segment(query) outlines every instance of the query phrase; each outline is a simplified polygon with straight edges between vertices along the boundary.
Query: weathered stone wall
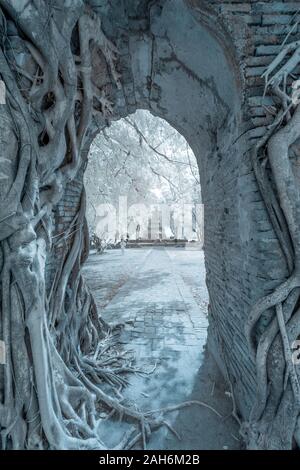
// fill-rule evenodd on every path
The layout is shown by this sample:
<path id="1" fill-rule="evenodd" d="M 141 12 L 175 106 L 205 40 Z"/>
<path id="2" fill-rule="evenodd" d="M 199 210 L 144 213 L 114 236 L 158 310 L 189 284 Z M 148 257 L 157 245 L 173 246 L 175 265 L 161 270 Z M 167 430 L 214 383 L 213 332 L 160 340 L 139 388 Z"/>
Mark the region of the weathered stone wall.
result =
<path id="1" fill-rule="evenodd" d="M 70 248 L 72 238 L 65 235 L 78 210 L 80 203 L 80 199 L 83 187 L 83 172 L 81 169 L 75 179 L 68 183 L 63 197 L 57 206 L 53 214 L 53 224 L 55 228 L 52 241 L 52 256 L 47 261 L 47 268 L 46 272 L 47 276 L 46 283 L 48 290 L 50 289 L 59 263 L 60 263 L 63 250 L 63 245 L 67 244 Z M 76 230 L 76 226 L 71 232 L 71 234 Z"/>
<path id="2" fill-rule="evenodd" d="M 279 245 L 270 223 L 258 189 L 252 168 L 249 150 L 264 133 L 272 119 L 269 107 L 275 105 L 269 97 L 262 98 L 264 93 L 264 80 L 261 76 L 268 64 L 273 60 L 290 30 L 300 6 L 299 2 L 232 2 L 213 1 L 212 3 L 231 33 L 239 55 L 239 60 L 244 79 L 243 92 L 244 99 L 242 132 L 245 132 L 234 147 L 237 158 L 235 167 L 231 156 L 226 169 L 220 165 L 219 179 L 224 191 L 217 190 L 211 205 L 206 205 L 206 229 L 207 267 L 211 284 L 212 314 L 215 319 L 216 328 L 221 334 L 224 344 L 225 356 L 229 358 L 229 367 L 233 374 L 232 378 L 237 396 L 240 409 L 247 415 L 255 389 L 255 371 L 243 333 L 244 322 L 251 307 L 257 299 L 270 292 L 287 276 L 287 267 Z M 218 225 L 213 222 L 214 204 L 221 199 L 225 201 L 226 210 Z M 292 29 L 288 42 L 299 38 L 299 25 Z"/>
<path id="3" fill-rule="evenodd" d="M 255 393 L 255 368 L 244 337 L 244 323 L 251 307 L 258 298 L 272 290 L 287 274 L 286 265 L 257 187 L 250 160 L 250 149 L 264 132 L 271 118 L 267 107 L 274 104 L 267 98 L 263 98 L 264 82 L 260 75 L 278 52 L 300 6 L 300 2 L 270 1 L 209 1 L 187 0 L 102 2 L 91 0 L 91 6 L 102 15 L 104 30 L 118 47 L 122 90 L 110 89 L 108 74 L 94 79 L 107 80 L 110 94 L 115 103 L 114 120 L 125 116 L 139 108 L 145 108 L 168 121 L 184 135 L 195 152 L 199 165 L 205 210 L 205 251 L 208 287 L 210 296 L 210 324 L 209 345 L 224 372 L 228 371 L 236 396 L 238 405 L 246 419 Z M 64 231 L 79 203 L 82 178 L 82 172 L 69 188 L 55 215 L 57 232 Z M 291 33 L 289 41 L 299 37 L 299 25 Z M 107 124 L 103 121 L 94 124 L 101 128 Z"/>

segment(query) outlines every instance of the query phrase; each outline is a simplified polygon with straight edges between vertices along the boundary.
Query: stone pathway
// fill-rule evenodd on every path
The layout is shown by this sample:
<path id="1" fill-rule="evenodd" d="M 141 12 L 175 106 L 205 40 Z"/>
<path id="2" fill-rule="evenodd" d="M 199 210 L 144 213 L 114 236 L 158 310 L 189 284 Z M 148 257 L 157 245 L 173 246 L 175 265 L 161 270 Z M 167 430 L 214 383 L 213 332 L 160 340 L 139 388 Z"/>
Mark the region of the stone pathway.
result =
<path id="1" fill-rule="evenodd" d="M 176 261 L 169 255 L 167 250 L 158 248 L 151 250 L 136 271 L 132 273 L 130 278 L 119 290 L 117 294 L 102 312 L 103 318 L 109 322 L 132 320 L 133 326 L 126 326 L 122 339 L 125 342 L 130 342 L 130 346 L 134 348 L 140 360 L 152 358 L 163 358 L 174 357 L 179 352 L 193 353 L 197 360 L 206 342 L 207 320 L 206 311 L 200 311 L 194 299 L 190 289 L 176 270 Z"/>
<path id="2" fill-rule="evenodd" d="M 149 250 L 133 249 L 127 250 L 123 257 L 118 249 L 100 256 L 92 254 L 85 270 L 86 277 L 93 290 L 97 302 L 102 308 L 103 318 L 108 322 L 128 322 L 121 334 L 121 342 L 124 348 L 133 350 L 138 366 L 145 371 L 150 371 L 155 366 L 155 371 L 150 375 L 130 377 L 130 384 L 123 394 L 128 400 L 143 410 L 160 408 L 190 400 L 203 400 L 216 408 L 223 415 L 229 414 L 231 409 L 231 401 L 225 393 L 224 383 L 212 365 L 203 378 L 200 371 L 204 366 L 204 351 L 207 333 L 207 310 L 208 296 L 205 283 L 205 273 L 203 252 L 172 248 L 154 248 Z M 178 421 L 179 433 L 184 433 L 180 442 L 165 428 L 153 434 L 148 448 L 160 449 L 175 448 L 182 449 L 229 448 L 238 448 L 237 431 L 231 418 L 223 422 L 212 411 L 203 407 L 193 406 L 171 414 L 167 417 L 175 426 Z M 111 433 L 106 424 L 104 440 L 109 434 L 111 447 L 116 443 L 127 428 L 127 423 L 120 423 L 117 427 L 110 423 Z M 208 434 L 205 428 L 210 424 L 212 425 L 210 440 L 200 434 Z M 203 429 L 198 429 L 201 422 Z M 203 384 L 198 388 L 204 378 Z"/>

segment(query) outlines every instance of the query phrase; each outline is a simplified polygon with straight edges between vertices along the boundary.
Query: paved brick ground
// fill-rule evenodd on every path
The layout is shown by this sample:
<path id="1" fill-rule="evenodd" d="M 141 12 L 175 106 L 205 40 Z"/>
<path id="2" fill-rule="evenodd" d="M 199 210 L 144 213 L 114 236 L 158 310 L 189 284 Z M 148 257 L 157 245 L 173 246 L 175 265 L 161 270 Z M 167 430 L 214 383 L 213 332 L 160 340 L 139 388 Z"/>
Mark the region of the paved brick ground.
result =
<path id="1" fill-rule="evenodd" d="M 225 416 L 230 413 L 231 401 L 225 393 L 224 382 L 218 377 L 213 377 L 205 371 L 204 382 L 200 371 L 204 361 L 204 350 L 207 333 L 207 312 L 208 294 L 206 288 L 203 252 L 180 249 L 153 248 L 149 250 L 127 250 L 124 256 L 117 250 L 107 253 L 102 256 L 92 255 L 85 269 L 85 273 L 94 292 L 97 303 L 101 306 L 104 319 L 109 322 L 128 322 L 121 335 L 122 348 L 133 350 L 139 368 L 146 372 L 156 366 L 155 371 L 147 376 L 130 376 L 130 384 L 124 392 L 125 398 L 140 409 L 155 409 L 193 399 L 204 400 L 217 409 Z M 220 425 L 220 419 L 206 408 L 189 410 L 170 414 L 171 421 L 179 426 L 178 432 L 184 432 L 182 441 L 175 440 L 165 428 L 152 435 L 149 448 L 176 448 L 189 449 L 239 447 L 237 440 L 232 436 L 238 433 L 230 419 Z M 105 439 L 109 434 L 112 445 L 117 442 L 127 425 L 121 422 L 117 427 L 110 423 L 111 433 L 105 427 Z M 205 428 L 210 425 L 212 434 L 209 439 L 202 434 L 210 435 Z M 201 422 L 203 428 L 198 428 Z"/>
<path id="2" fill-rule="evenodd" d="M 138 267 L 130 273 L 130 277 L 103 311 L 103 317 L 108 321 L 133 321 L 133 326 L 126 326 L 121 338 L 124 343 L 128 342 L 136 350 L 140 360 L 152 358 L 174 357 L 175 353 L 185 351 L 190 353 L 192 347 L 196 356 L 200 353 L 206 341 L 207 319 L 205 309 L 200 310 L 193 296 L 191 289 L 187 284 L 178 269 L 181 263 L 181 256 L 178 258 L 179 251 L 162 249 L 151 249 Z M 202 253 L 180 250 L 180 255 L 192 258 L 201 258 Z M 130 250 L 125 253 L 124 258 L 131 255 Z M 198 268 L 200 274 L 200 262 Z"/>

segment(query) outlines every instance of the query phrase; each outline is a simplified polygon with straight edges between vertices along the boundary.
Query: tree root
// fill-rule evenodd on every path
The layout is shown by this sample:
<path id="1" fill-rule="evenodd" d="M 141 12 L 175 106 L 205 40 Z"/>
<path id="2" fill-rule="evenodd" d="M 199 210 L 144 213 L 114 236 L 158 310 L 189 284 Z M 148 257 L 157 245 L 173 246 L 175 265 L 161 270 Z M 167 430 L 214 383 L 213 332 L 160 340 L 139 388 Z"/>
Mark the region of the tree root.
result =
<path id="1" fill-rule="evenodd" d="M 291 345 L 295 337 L 290 327 L 298 316 L 297 309 L 300 292 L 300 239 L 299 235 L 300 217 L 298 208 L 300 199 L 297 179 L 289 159 L 289 149 L 299 137 L 300 108 L 295 99 L 288 94 L 287 78 L 299 64 L 300 41 L 286 45 L 263 74 L 266 80 L 265 94 L 270 86 L 273 94 L 281 100 L 281 109 L 275 116 L 273 125 L 257 144 L 253 153 L 253 164 L 259 187 L 266 205 L 270 218 L 287 261 L 287 266 L 290 274 L 288 279 L 278 286 L 272 293 L 257 301 L 246 320 L 245 333 L 251 350 L 256 360 L 257 378 L 257 395 L 248 422 L 242 425 L 241 432 L 248 443 L 248 448 L 272 448 L 277 446 L 287 448 L 292 445 L 292 437 L 298 425 L 300 409 L 300 391 L 298 374 L 292 359 Z M 276 188 L 276 197 L 263 173 L 261 165 L 258 160 L 259 154 L 267 146 L 267 160 L 270 164 L 272 175 Z M 269 324 L 258 339 L 255 328 L 262 316 L 267 310 L 274 311 L 274 315 Z M 286 413 L 290 418 L 290 425 L 282 429 L 281 421 L 285 419 Z M 276 435 L 280 430 L 282 434 L 280 438 Z M 286 60 L 289 53 L 293 55 Z M 277 363 L 281 364 L 280 370 Z M 276 367 L 270 367 L 274 363 Z M 281 65 L 285 59 L 285 64 Z"/>

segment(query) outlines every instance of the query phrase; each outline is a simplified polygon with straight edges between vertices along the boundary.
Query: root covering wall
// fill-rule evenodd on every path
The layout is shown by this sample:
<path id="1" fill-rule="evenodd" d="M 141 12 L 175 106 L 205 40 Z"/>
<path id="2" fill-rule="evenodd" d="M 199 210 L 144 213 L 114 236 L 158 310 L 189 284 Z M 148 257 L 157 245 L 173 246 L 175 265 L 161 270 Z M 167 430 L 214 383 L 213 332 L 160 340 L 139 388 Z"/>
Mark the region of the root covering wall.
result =
<path id="1" fill-rule="evenodd" d="M 244 323 L 255 301 L 275 288 L 287 275 L 286 263 L 270 222 L 256 182 L 251 163 L 250 150 L 264 133 L 272 118 L 266 107 L 275 105 L 270 97 L 262 98 L 265 84 L 261 75 L 278 53 L 299 8 L 299 2 L 271 1 L 177 1 L 112 3 L 103 20 L 104 29 L 114 41 L 120 54 L 119 68 L 122 72 L 122 89 L 115 95 L 116 103 L 114 119 L 125 116 L 139 108 L 147 108 L 157 116 L 165 118 L 184 135 L 192 147 L 198 160 L 205 208 L 205 254 L 208 286 L 210 297 L 209 322 L 209 347 L 226 376 L 228 371 L 239 408 L 246 419 L 253 403 L 256 386 L 256 372 L 244 334 Z M 292 29 L 290 40 L 299 38 L 299 25 Z"/>
<path id="2" fill-rule="evenodd" d="M 254 176 L 249 151 L 272 120 L 267 108 L 275 103 L 268 97 L 262 98 L 264 91 L 264 80 L 261 75 L 279 51 L 299 6 L 299 2 L 269 1 L 209 1 L 184 0 L 150 2 L 136 1 L 112 2 L 104 7 L 95 0 L 90 2 L 96 10 L 103 13 L 103 28 L 118 48 L 122 90 L 110 90 L 116 102 L 113 119 L 124 117 L 140 108 L 145 108 L 167 120 L 185 136 L 193 149 L 198 160 L 205 208 L 205 254 L 208 286 L 210 297 L 209 320 L 209 347 L 225 375 L 229 374 L 240 410 L 246 418 L 253 403 L 256 387 L 256 372 L 244 334 L 244 324 L 250 309 L 257 299 L 270 292 L 287 276 L 287 267 L 278 242 L 271 225 Z M 57 232 L 62 231 L 78 208 L 82 173 L 70 184 L 55 214 Z M 292 29 L 291 39 L 299 38 L 299 25 Z M 105 119 L 95 124 L 94 131 L 106 125 Z M 97 80 L 110 82 L 103 73 Z"/>
<path id="3" fill-rule="evenodd" d="M 298 167 L 289 161 L 298 158 L 298 103 L 286 111 L 286 100 L 271 82 L 266 91 L 262 74 L 275 59 L 283 46 L 300 38 L 298 19 L 299 2 L 272 1 L 138 0 L 65 0 L 61 2 L 0 0 L 1 18 L 0 74 L 6 86 L 8 106 L 1 108 L 0 144 L 10 169 L 1 178 L 0 199 L 1 286 L 2 292 L 0 333 L 6 343 L 8 363 L 0 369 L 0 424 L 4 448 L 106 448 L 99 437 L 96 418 L 99 403 L 136 422 L 137 440 L 144 432 L 144 416 L 104 393 L 98 385 L 103 379 L 101 367 L 95 370 L 99 340 L 106 327 L 97 314 L 94 303 L 81 274 L 81 267 L 88 254 L 83 178 L 89 146 L 96 134 L 111 123 L 140 109 L 148 109 L 155 115 L 165 119 L 185 137 L 195 154 L 199 167 L 205 215 L 205 258 L 210 299 L 208 345 L 231 386 L 243 426 L 244 436 L 250 448 L 291 448 L 295 440 L 300 446 L 300 388 L 297 373 L 291 362 L 289 343 L 300 334 L 299 308 L 300 220 L 298 208 L 300 203 Z M 299 75 L 297 43 L 287 79 L 279 74 L 276 81 L 290 94 L 292 80 Z M 280 156 L 275 146 L 269 150 L 270 128 L 284 150 Z M 160 426 L 154 413 L 147 426 Z M 118 448 L 126 448 L 131 438 L 125 436 Z M 42 23 L 42 10 L 48 7 L 47 24 Z M 295 270 L 295 275 L 287 285 L 280 285 Z M 277 69 L 268 70 L 273 79 Z"/>

